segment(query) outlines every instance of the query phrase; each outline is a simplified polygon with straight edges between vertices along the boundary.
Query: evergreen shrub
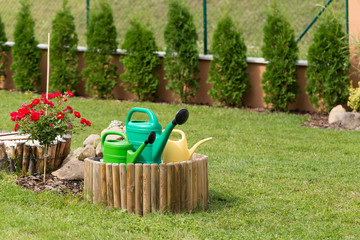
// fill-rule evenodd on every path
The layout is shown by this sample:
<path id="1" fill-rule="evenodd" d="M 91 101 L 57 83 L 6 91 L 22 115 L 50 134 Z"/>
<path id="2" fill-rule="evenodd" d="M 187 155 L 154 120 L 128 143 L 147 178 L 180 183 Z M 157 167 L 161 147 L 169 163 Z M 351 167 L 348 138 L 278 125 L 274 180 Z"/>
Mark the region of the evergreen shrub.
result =
<path id="1" fill-rule="evenodd" d="M 62 9 L 57 12 L 52 24 L 52 31 L 50 47 L 51 59 L 50 57 L 51 65 L 50 84 L 52 91 L 64 92 L 68 90 L 74 91 L 78 83 L 78 75 L 77 69 L 78 63 L 77 50 L 78 38 L 75 29 L 74 19 L 67 4 L 68 0 L 63 0 L 63 4 Z"/>
<path id="2" fill-rule="evenodd" d="M 116 52 L 117 48 L 117 43 L 116 38 L 117 34 L 113 17 L 113 12 L 109 3 L 104 1 L 100 2 L 100 9 L 92 14 L 91 15 L 88 29 L 86 33 L 87 41 L 87 50 L 84 55 L 85 59 L 86 67 L 83 71 L 83 75 L 86 81 L 86 92 L 91 94 L 92 96 L 102 98 L 107 98 L 111 96 L 111 93 L 117 82 L 117 66 L 113 64 L 113 58 L 112 54 Z"/>
<path id="3" fill-rule="evenodd" d="M 137 21 L 132 21 L 130 29 L 128 29 L 125 36 L 125 40 L 122 46 L 122 49 L 126 49 L 127 54 L 121 61 L 123 64 L 125 71 L 121 76 L 121 79 L 124 83 L 126 90 L 136 95 L 139 100 L 152 100 L 156 92 L 159 82 L 158 78 L 154 74 L 154 70 L 158 69 L 161 65 L 159 57 L 153 52 L 157 51 L 157 47 L 154 35 L 152 31 L 147 29 Z"/>
<path id="4" fill-rule="evenodd" d="M 249 80 L 247 72 L 246 51 L 246 46 L 240 32 L 235 27 L 231 18 L 227 16 L 219 21 L 213 36 L 213 42 L 212 47 L 213 59 L 211 63 L 208 82 L 212 84 L 212 89 L 208 92 L 213 99 L 216 99 L 228 106 L 241 106 L 243 96 L 248 88 L 248 84 Z"/>
<path id="5" fill-rule="evenodd" d="M 182 102 L 187 103 L 190 101 L 189 97 L 194 96 L 199 85 L 198 83 L 199 79 L 195 76 L 199 72 L 198 65 L 198 57 L 197 42 L 198 38 L 193 18 L 188 8 L 184 6 L 181 2 L 176 0 L 169 3 L 168 16 L 167 23 L 165 27 L 164 38 L 166 46 L 166 54 L 164 59 L 166 72 L 164 78 L 169 81 L 166 88 L 172 90 L 175 96 L 180 96 Z"/>
<path id="6" fill-rule="evenodd" d="M 9 47 L 6 45 L 5 44 L 7 41 L 6 33 L 5 32 L 5 28 L 1 18 L 1 15 L 0 17 L 0 82 L 2 79 L 2 77 L 6 77 L 5 71 L 7 67 L 9 62 L 8 59 L 8 55 L 10 51 Z"/>
<path id="7" fill-rule="evenodd" d="M 38 43 L 34 35 L 34 29 L 35 23 L 31 15 L 30 8 L 30 4 L 28 0 L 21 0 L 21 8 L 17 15 L 14 33 L 14 39 L 15 43 L 12 49 L 13 62 L 10 68 L 14 71 L 13 78 L 15 87 L 20 91 L 24 91 L 38 89 L 40 88 L 40 77 L 41 73 L 40 68 L 41 50 L 36 47 Z"/>
<path id="8" fill-rule="evenodd" d="M 262 49 L 263 56 L 268 62 L 262 80 L 262 85 L 265 95 L 264 100 L 267 104 L 268 108 L 278 111 L 288 111 L 288 104 L 295 102 L 299 90 L 299 86 L 296 80 L 296 69 L 297 71 L 296 63 L 298 56 L 298 48 L 293 29 L 285 17 L 281 13 L 274 4 L 271 13 L 268 14 L 264 28 L 264 39 Z"/>

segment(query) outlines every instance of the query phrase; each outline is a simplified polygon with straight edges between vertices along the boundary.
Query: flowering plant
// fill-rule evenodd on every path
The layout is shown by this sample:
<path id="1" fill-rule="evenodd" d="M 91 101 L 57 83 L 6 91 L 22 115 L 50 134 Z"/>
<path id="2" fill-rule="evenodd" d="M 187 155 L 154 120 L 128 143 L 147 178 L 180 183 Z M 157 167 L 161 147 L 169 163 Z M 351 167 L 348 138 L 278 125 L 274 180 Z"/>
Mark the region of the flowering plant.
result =
<path id="1" fill-rule="evenodd" d="M 65 94 L 57 93 L 50 93 L 47 98 L 45 94 L 41 95 L 40 99 L 33 99 L 30 104 L 22 104 L 22 108 L 10 113 L 11 120 L 16 122 L 14 129 L 14 131 L 18 131 L 23 134 L 29 134 L 29 139 L 39 141 L 40 144 L 44 146 L 53 142 L 57 136 L 62 136 L 65 134 L 71 134 L 84 127 L 91 126 L 91 122 L 80 116 L 82 115 L 67 104 L 68 99 L 74 96 L 71 91 L 67 91 Z"/>

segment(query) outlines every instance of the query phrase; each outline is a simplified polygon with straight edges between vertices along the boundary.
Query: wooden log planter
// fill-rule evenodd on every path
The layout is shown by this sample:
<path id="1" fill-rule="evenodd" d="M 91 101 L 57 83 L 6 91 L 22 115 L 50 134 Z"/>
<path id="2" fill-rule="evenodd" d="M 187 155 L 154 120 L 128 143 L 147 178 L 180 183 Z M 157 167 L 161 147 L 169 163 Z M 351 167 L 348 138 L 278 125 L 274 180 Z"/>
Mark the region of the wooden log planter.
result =
<path id="1" fill-rule="evenodd" d="M 107 206 L 127 210 L 128 213 L 134 213 L 139 216 L 145 215 L 151 212 L 163 211 L 167 210 L 173 213 L 184 212 L 191 212 L 192 210 L 199 209 L 205 210 L 209 201 L 208 172 L 208 157 L 204 155 L 194 153 L 190 161 L 177 163 L 159 164 L 116 164 L 100 162 L 89 158 L 85 159 L 84 170 L 84 191 L 87 200 L 95 204 L 101 203 Z"/>
<path id="2" fill-rule="evenodd" d="M 5 170 L 12 173 L 16 171 L 24 174 L 27 173 L 32 174 L 39 173 L 43 173 L 44 161 L 44 156 L 43 147 L 39 145 L 35 145 L 24 141 L 19 141 L 16 143 L 5 144 L 5 141 L 0 140 L 0 170 Z M 71 135 L 66 135 L 66 136 L 58 140 L 53 144 L 48 147 L 48 155 L 46 164 L 49 171 L 52 171 L 57 169 L 61 166 L 63 161 L 70 152 L 71 142 Z M 6 139 L 8 143 L 12 139 L 7 139 Z"/>

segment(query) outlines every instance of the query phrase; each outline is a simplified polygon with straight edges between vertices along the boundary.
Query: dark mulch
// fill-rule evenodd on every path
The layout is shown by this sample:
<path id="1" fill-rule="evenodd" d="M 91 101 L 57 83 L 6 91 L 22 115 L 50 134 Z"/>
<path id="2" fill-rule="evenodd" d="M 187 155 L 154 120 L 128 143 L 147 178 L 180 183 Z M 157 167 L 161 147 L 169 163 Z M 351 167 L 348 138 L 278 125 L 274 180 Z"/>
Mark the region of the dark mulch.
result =
<path id="1" fill-rule="evenodd" d="M 46 174 L 46 183 L 43 182 L 43 174 L 36 174 L 34 175 L 24 176 L 17 179 L 16 184 L 24 188 L 33 190 L 34 192 L 51 191 L 62 194 L 66 194 L 81 195 L 83 191 L 83 181 L 79 180 L 62 180 L 50 174 Z"/>

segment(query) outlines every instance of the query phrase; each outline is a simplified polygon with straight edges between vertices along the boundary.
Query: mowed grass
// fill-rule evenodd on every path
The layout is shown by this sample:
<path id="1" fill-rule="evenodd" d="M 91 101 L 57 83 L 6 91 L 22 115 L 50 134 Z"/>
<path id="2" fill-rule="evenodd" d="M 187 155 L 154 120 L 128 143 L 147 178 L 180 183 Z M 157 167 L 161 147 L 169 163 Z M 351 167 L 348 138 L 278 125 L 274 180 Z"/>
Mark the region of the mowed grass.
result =
<path id="1" fill-rule="evenodd" d="M 238 109 L 215 108 L 203 106 L 184 105 L 73 98 L 71 104 L 92 122 L 92 127 L 73 137 L 72 146 L 73 150 L 82 145 L 82 141 L 91 133 L 99 134 L 113 119 L 125 121 L 128 111 L 135 106 L 148 108 L 155 112 L 163 128 L 169 123 L 180 108 L 187 108 L 190 113 L 188 122 L 178 128 L 185 132 L 190 146 L 199 140 L 211 136 L 213 140 L 200 146 L 196 152 L 209 156 L 209 181 L 210 201 L 208 210 L 177 214 L 163 213 L 150 214 L 144 217 L 138 217 L 120 210 L 110 209 L 100 205 L 89 204 L 80 197 L 62 196 L 48 192 L 39 194 L 23 189 L 15 185 L 13 176 L 2 175 L 0 182 L 0 239 L 196 239 L 360 239 L 360 183 L 359 132 L 308 128 L 300 125 L 308 119 L 300 115 L 281 113 L 260 113 Z M 9 113 L 19 108 L 28 99 L 26 95 L 2 90 L 0 94 L 0 130 L 12 130 L 14 124 L 10 120 Z"/>
<path id="2" fill-rule="evenodd" d="M 262 57 L 261 49 L 263 38 L 263 30 L 266 19 L 266 15 L 271 9 L 272 0 L 219 0 L 217 1 L 207 1 L 206 9 L 207 9 L 206 19 L 207 31 L 207 45 L 208 53 L 211 53 L 212 38 L 218 22 L 222 18 L 227 14 L 231 16 L 237 29 L 243 33 L 243 37 L 248 49 L 248 57 Z M 168 1 L 164 0 L 134 0 L 130 1 L 118 0 L 106 0 L 112 6 L 114 18 L 114 23 L 118 33 L 117 39 L 119 49 L 124 41 L 125 33 L 129 29 L 131 19 L 137 19 L 148 26 L 154 33 L 157 44 L 160 51 L 164 51 L 166 47 L 163 36 L 165 27 L 167 22 Z M 277 5 L 281 12 L 287 19 L 293 28 L 295 33 L 296 38 L 305 30 L 307 26 L 324 6 L 327 0 L 296 0 L 292 1 L 286 0 L 277 0 Z M 31 12 L 35 22 L 35 36 L 40 43 L 47 44 L 47 33 L 51 32 L 51 25 L 57 11 L 62 7 L 62 0 L 31 0 Z M 73 0 L 68 3 L 73 15 L 80 46 L 86 46 L 86 39 L 85 34 L 87 27 L 87 18 L 86 1 Z M 16 17 L 20 7 L 20 0 L 14 1 L 0 0 L 0 15 L 5 25 L 5 30 L 9 41 L 14 41 L 13 35 L 16 22 Z M 204 29 L 203 0 L 183 0 L 184 5 L 188 7 L 192 15 L 197 30 L 198 40 L 198 49 L 200 53 L 204 53 Z M 335 14 L 343 25 L 344 32 L 346 29 L 346 12 L 345 1 L 332 1 L 322 15 L 331 14 Z M 312 38 L 318 23 L 315 23 L 312 27 L 299 43 L 300 54 L 299 58 L 305 60 L 306 58 L 308 46 L 312 43 Z M 95 11 L 98 7 L 100 0 L 90 0 L 89 4 L 90 13 Z"/>

